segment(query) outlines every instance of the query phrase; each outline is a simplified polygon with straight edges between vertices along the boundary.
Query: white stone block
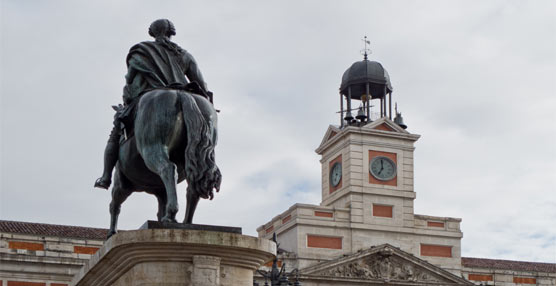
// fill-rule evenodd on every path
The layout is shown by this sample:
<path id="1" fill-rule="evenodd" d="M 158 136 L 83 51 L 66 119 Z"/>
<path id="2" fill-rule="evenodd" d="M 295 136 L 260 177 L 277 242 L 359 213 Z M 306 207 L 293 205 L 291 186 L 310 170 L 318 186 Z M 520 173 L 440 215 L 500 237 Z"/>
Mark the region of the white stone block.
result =
<path id="1" fill-rule="evenodd" d="M 46 250 L 53 251 L 74 252 L 73 251 L 75 246 L 67 244 L 62 244 L 46 243 L 45 248 Z"/>
<path id="2" fill-rule="evenodd" d="M 24 241 L 36 242 L 37 241 L 43 241 L 43 237 L 41 236 L 28 235 L 20 234 L 13 234 L 12 236 L 13 240 Z"/>
<path id="3" fill-rule="evenodd" d="M 209 256 L 195 255 L 193 258 L 193 269 L 192 273 L 191 278 L 192 285 L 207 286 L 220 286 L 220 264 L 221 258 L 213 256 Z"/>

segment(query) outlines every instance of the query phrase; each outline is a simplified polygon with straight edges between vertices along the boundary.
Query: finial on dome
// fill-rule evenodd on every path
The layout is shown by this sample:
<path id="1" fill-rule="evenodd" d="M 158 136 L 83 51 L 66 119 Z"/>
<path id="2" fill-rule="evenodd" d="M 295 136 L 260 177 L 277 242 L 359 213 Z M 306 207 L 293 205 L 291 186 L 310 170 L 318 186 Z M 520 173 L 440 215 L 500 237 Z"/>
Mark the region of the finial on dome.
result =
<path id="1" fill-rule="evenodd" d="M 364 49 L 362 50 L 361 51 L 364 56 L 364 60 L 368 60 L 368 54 L 372 53 L 371 52 L 371 50 L 366 46 L 369 45 L 370 45 L 370 41 L 368 40 L 366 34 L 362 40 L 364 43 Z"/>

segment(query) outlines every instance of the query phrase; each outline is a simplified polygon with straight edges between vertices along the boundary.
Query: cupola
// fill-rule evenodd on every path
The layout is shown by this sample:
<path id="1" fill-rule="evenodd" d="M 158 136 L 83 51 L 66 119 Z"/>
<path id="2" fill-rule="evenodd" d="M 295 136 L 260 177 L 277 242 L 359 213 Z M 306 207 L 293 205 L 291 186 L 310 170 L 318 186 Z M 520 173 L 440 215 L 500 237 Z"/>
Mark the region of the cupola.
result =
<path id="1" fill-rule="evenodd" d="M 393 90 L 389 75 L 381 63 L 369 60 L 367 45 L 369 42 L 365 36 L 365 47 L 362 61 L 358 61 L 354 63 L 344 72 L 339 90 L 341 99 L 341 127 L 348 125 L 365 124 L 372 121 L 371 106 L 378 106 L 372 105 L 372 101 L 379 101 L 380 110 L 379 117 L 387 117 L 392 120 L 392 92 Z M 360 101 L 360 106 L 352 109 L 352 100 Z M 354 117 L 352 114 L 352 111 L 356 111 L 358 116 Z M 347 104 L 346 109 L 344 109 L 344 102 Z"/>

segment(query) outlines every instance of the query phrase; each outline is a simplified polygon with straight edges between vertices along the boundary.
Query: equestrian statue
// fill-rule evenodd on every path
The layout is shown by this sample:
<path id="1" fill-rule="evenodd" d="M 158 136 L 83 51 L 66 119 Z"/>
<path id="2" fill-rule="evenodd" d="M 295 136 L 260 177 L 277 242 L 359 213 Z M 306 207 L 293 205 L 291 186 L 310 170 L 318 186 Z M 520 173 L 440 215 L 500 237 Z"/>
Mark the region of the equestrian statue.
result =
<path id="1" fill-rule="evenodd" d="M 131 47 L 126 61 L 127 65 L 126 84 L 123 91 L 123 105 L 113 106 L 116 111 L 113 128 L 104 153 L 104 170 L 102 175 L 95 183 L 95 187 L 108 189 L 112 183 L 112 172 L 115 167 L 110 207 L 111 221 L 108 237 L 116 233 L 118 216 L 122 204 L 132 192 L 145 192 L 155 195 L 158 201 L 158 222 L 175 222 L 178 209 L 176 184 L 187 180 L 187 202 L 184 223 L 191 224 L 195 210 L 200 198 L 213 199 L 214 191 L 218 192 L 221 184 L 221 174 L 215 162 L 215 147 L 217 140 L 217 114 L 212 102 L 212 93 L 207 90 L 206 84 L 194 58 L 186 51 L 169 39 L 175 34 L 174 24 L 165 18 L 153 22 L 149 28 L 149 34 L 156 40 L 142 42 Z"/>

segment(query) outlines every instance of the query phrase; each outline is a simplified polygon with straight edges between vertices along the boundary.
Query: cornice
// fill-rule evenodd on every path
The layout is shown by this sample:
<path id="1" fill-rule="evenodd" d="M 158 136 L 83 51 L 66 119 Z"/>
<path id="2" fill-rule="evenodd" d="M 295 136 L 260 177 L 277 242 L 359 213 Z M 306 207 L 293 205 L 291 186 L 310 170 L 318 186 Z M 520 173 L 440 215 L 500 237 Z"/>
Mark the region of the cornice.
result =
<path id="1" fill-rule="evenodd" d="M 392 138 L 405 140 L 413 142 L 417 141 L 420 137 L 420 135 L 407 133 L 402 133 L 391 131 L 386 131 L 375 129 L 371 129 L 365 126 L 361 127 L 352 126 L 348 126 L 341 130 L 339 133 L 329 140 L 321 144 L 315 151 L 318 154 L 322 155 L 325 149 L 329 148 L 329 147 L 350 134 L 356 134 L 371 135 L 386 138 Z"/>

